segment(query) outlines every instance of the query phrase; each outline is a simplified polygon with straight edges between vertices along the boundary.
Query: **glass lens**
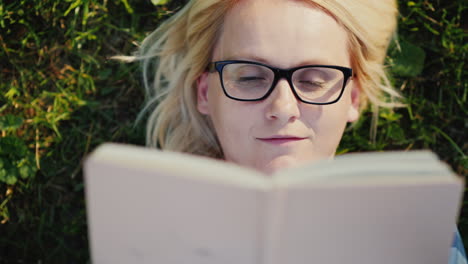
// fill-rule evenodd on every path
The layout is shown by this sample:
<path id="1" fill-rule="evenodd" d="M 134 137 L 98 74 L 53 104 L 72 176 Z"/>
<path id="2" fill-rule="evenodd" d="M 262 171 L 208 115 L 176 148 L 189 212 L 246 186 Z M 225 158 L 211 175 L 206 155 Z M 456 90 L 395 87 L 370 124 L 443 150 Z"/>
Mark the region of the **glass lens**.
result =
<path id="1" fill-rule="evenodd" d="M 234 63 L 224 66 L 222 75 L 224 86 L 226 93 L 235 98 L 249 100 L 259 99 L 267 93 L 274 79 L 274 72 L 268 68 L 260 65 L 241 63 Z"/>
<path id="2" fill-rule="evenodd" d="M 292 77 L 292 81 L 299 96 L 306 101 L 318 103 L 325 103 L 335 101 L 340 95 L 343 85 L 344 77 L 343 73 L 339 70 L 331 68 L 319 67 L 307 67 L 295 71 Z"/>

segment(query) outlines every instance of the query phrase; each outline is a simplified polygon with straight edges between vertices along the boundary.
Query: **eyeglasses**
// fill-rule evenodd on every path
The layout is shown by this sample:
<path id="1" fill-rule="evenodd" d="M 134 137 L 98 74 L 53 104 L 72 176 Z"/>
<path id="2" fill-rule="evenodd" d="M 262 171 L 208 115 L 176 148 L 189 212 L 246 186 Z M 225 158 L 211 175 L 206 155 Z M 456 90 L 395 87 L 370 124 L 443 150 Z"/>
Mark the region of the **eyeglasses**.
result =
<path id="1" fill-rule="evenodd" d="M 332 104 L 338 101 L 342 95 L 347 82 L 352 75 L 352 69 L 347 67 L 324 65 L 311 65 L 303 66 L 287 69 L 280 69 L 256 62 L 237 60 L 228 60 L 226 61 L 219 61 L 210 63 L 208 70 L 211 72 L 217 71 L 219 74 L 221 85 L 226 96 L 232 99 L 240 101 L 259 101 L 268 97 L 272 92 L 280 79 L 285 78 L 288 82 L 295 96 L 302 102 L 310 104 L 323 105 Z"/>

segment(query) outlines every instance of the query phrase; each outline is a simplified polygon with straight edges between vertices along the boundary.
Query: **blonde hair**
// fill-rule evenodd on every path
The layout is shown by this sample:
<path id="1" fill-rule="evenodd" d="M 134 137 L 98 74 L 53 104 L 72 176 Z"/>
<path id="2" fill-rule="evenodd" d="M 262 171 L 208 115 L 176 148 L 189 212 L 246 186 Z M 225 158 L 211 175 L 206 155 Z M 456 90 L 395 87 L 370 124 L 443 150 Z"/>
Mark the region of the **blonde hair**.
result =
<path id="1" fill-rule="evenodd" d="M 211 60 L 211 52 L 221 31 L 225 14 L 240 0 L 192 0 L 182 9 L 166 21 L 143 41 L 138 53 L 132 60 L 140 60 L 142 64 L 144 84 L 148 100 L 142 113 L 150 112 L 147 123 L 146 141 L 149 146 L 218 158 L 223 158 L 223 153 L 209 118 L 198 112 L 197 107 L 196 81 Z M 360 110 L 365 109 L 370 103 L 375 116 L 379 107 L 391 108 L 398 105 L 399 94 L 393 89 L 387 77 L 383 63 L 388 45 L 396 27 L 397 6 L 395 0 L 356 0 L 350 1 L 328 0 L 302 0 L 320 8 L 335 18 L 348 31 L 352 67 L 362 90 L 360 94 Z"/>

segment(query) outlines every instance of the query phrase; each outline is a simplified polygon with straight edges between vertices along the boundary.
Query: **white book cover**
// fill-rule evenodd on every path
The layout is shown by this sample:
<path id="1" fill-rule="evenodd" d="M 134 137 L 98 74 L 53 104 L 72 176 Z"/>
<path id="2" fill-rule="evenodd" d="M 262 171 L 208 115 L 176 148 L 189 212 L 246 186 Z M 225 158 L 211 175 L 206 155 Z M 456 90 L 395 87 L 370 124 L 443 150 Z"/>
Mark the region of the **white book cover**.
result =
<path id="1" fill-rule="evenodd" d="M 268 175 L 221 161 L 189 155 L 120 144 L 104 144 L 96 149 L 84 163 L 89 236 L 93 263 L 119 263 L 262 264 L 343 263 L 418 264 L 447 263 L 465 183 L 432 153 L 421 151 L 347 154 L 332 161 L 325 161 Z"/>

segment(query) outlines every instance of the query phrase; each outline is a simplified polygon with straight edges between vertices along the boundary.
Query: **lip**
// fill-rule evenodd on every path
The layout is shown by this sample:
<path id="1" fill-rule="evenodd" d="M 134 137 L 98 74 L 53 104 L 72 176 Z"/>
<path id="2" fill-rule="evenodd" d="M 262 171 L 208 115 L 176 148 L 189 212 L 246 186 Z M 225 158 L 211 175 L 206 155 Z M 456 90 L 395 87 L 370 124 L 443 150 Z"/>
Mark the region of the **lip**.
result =
<path id="1" fill-rule="evenodd" d="M 299 142 L 304 140 L 308 138 L 307 137 L 287 136 L 271 136 L 273 137 L 260 138 L 256 138 L 259 140 L 263 142 L 275 145 L 283 145 L 285 144 Z"/>

